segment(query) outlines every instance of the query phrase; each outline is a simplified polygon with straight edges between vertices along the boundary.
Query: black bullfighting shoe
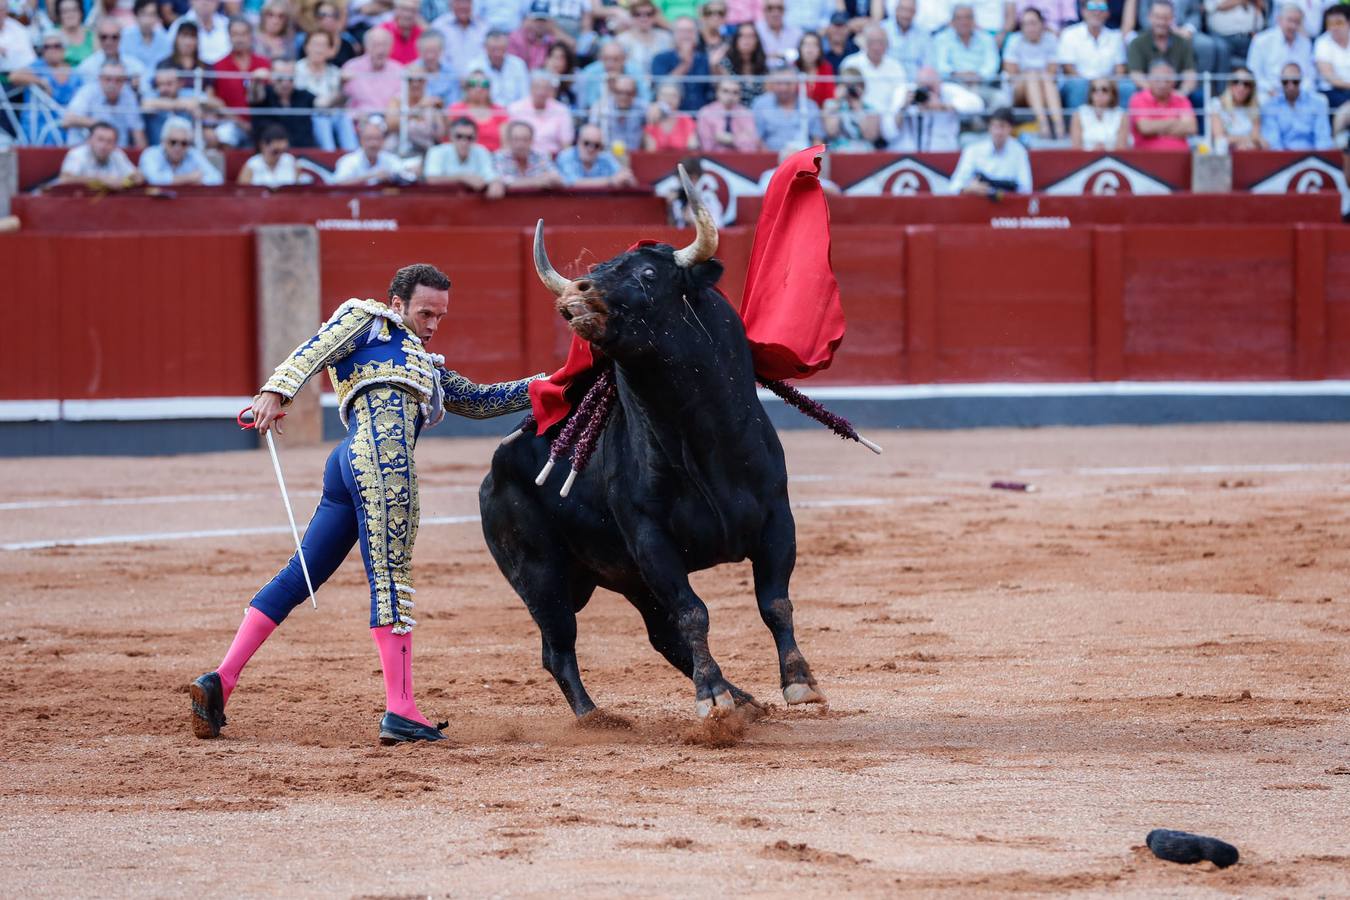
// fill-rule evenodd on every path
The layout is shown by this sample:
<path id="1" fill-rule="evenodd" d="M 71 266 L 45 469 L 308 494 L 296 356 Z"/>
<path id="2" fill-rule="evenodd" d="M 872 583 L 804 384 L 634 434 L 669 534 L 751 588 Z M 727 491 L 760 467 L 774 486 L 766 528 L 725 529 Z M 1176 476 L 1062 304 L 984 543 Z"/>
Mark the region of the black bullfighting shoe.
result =
<path id="1" fill-rule="evenodd" d="M 213 671 L 200 676 L 189 686 L 192 714 L 192 728 L 196 737 L 206 739 L 218 737 L 221 728 L 227 724 L 224 708 L 224 699 L 222 685 L 219 675 Z"/>
<path id="2" fill-rule="evenodd" d="M 389 745 L 407 742 L 426 741 L 431 742 L 445 740 L 446 738 L 441 729 L 448 727 L 449 722 L 441 722 L 434 728 L 396 714 L 386 710 L 381 720 L 379 737 L 382 744 Z"/>

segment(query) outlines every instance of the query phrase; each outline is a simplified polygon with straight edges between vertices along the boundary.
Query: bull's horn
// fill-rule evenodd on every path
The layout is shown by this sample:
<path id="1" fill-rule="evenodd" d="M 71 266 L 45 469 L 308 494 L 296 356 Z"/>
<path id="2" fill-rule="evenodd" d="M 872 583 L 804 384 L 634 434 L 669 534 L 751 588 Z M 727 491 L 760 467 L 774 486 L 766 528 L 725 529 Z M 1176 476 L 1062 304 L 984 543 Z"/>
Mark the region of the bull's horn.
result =
<path id="1" fill-rule="evenodd" d="M 537 223 L 533 248 L 534 263 L 538 275 L 542 283 L 556 296 L 561 296 L 570 284 L 569 280 L 560 275 L 554 268 L 548 258 L 543 239 L 544 221 L 540 218 Z"/>
<path id="2" fill-rule="evenodd" d="M 694 241 L 688 246 L 675 252 L 675 261 L 680 267 L 688 268 L 710 259 L 717 250 L 719 238 L 716 224 L 709 210 L 702 204 L 697 191 L 691 182 L 683 165 L 678 165 L 678 172 L 687 200 L 687 209 L 694 219 L 697 231 Z"/>

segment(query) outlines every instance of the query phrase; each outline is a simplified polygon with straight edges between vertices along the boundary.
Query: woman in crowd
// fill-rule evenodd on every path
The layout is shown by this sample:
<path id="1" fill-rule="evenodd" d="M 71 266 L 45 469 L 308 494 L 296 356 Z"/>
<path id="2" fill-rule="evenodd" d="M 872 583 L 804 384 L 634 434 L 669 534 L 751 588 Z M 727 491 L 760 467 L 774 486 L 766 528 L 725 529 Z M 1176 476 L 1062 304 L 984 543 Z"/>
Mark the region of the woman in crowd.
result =
<path id="1" fill-rule="evenodd" d="M 339 69 L 329 61 L 332 56 L 331 37 L 327 31 L 317 30 L 305 36 L 302 48 L 302 57 L 295 69 L 295 89 L 309 91 L 314 97 L 315 114 L 313 120 L 313 129 L 316 142 L 320 148 L 331 151 L 337 149 L 348 151 L 356 149 L 358 142 L 353 123 L 343 110 L 345 102 Z"/>
<path id="2" fill-rule="evenodd" d="M 259 26 L 255 34 L 254 52 L 271 60 L 295 60 L 296 55 L 295 27 L 288 0 L 267 0 L 261 10 Z"/>
<path id="3" fill-rule="evenodd" d="M 314 19 L 317 24 L 317 31 L 321 31 L 328 35 L 331 49 L 330 62 L 339 68 L 351 59 L 359 55 L 361 49 L 355 37 L 344 29 L 344 17 L 342 9 L 331 0 L 323 0 L 314 7 Z M 299 39 L 303 41 L 303 34 Z"/>
<path id="4" fill-rule="evenodd" d="M 559 82 L 555 98 L 570 109 L 575 108 L 576 98 L 574 83 L 577 68 L 575 54 L 567 44 L 560 41 L 551 46 L 546 57 L 544 65 L 545 70 L 556 76 Z"/>
<path id="5" fill-rule="evenodd" d="M 722 61 L 721 74 L 741 77 L 741 95 L 743 105 L 748 105 L 764 91 L 764 78 L 767 74 L 767 61 L 758 33 L 753 23 L 746 22 L 738 26 L 731 47 Z"/>
<path id="6" fill-rule="evenodd" d="M 199 56 L 199 27 L 193 22 L 183 22 L 177 26 L 170 54 L 164 58 L 173 64 L 173 68 L 181 72 L 191 72 L 205 68 Z M 165 61 L 161 59 L 156 68 Z"/>
<path id="7" fill-rule="evenodd" d="M 289 151 L 289 141 L 285 129 L 277 124 L 271 124 L 263 130 L 258 143 L 258 153 L 247 160 L 238 177 L 238 183 L 242 184 L 273 188 L 298 184 L 299 172 L 296 158 Z"/>
<path id="8" fill-rule="evenodd" d="M 651 72 L 651 60 L 656 54 L 672 49 L 674 45 L 672 34 L 657 24 L 659 14 L 656 5 L 650 0 L 634 0 L 628 6 L 629 26 L 620 33 L 616 39 L 626 52 L 628 63 L 644 72 Z"/>
<path id="9" fill-rule="evenodd" d="M 86 27 L 83 22 L 84 11 L 80 0 L 58 0 L 55 8 L 57 26 L 65 47 L 65 59 L 73 66 L 77 66 L 95 52 L 94 30 Z"/>
<path id="10" fill-rule="evenodd" d="M 492 103 L 490 92 L 490 80 L 482 70 L 474 70 L 467 75 L 463 84 L 463 100 L 450 106 L 446 111 L 447 117 L 452 120 L 460 116 L 466 116 L 472 119 L 478 127 L 478 143 L 490 152 L 496 152 L 501 146 L 501 127 L 508 121 L 509 116 L 504 107 Z"/>
<path id="11" fill-rule="evenodd" d="M 868 152 L 876 149 L 881 133 L 880 113 L 863 102 L 864 84 L 861 72 L 851 67 L 846 67 L 841 73 L 837 84 L 835 97 L 827 101 L 822 110 L 822 119 L 830 150 L 840 152 Z"/>
<path id="12" fill-rule="evenodd" d="M 805 32 L 799 42 L 796 65 L 806 80 L 806 96 L 820 106 L 835 96 L 834 70 L 829 61 L 824 58 L 821 37 L 814 32 Z"/>
<path id="13" fill-rule="evenodd" d="M 1212 97 L 1208 111 L 1211 140 L 1216 148 L 1225 146 L 1234 149 L 1265 149 L 1265 144 L 1261 136 L 1260 110 L 1253 73 L 1243 65 L 1234 69 L 1228 87 L 1220 97 Z"/>
<path id="14" fill-rule="evenodd" d="M 678 82 L 663 82 L 658 89 L 656 101 L 649 106 L 643 137 L 643 149 L 648 151 L 667 150 L 698 150 L 699 142 L 694 117 L 680 111 L 682 92 Z"/>
<path id="15" fill-rule="evenodd" d="M 1062 140 L 1065 132 L 1062 106 L 1056 80 L 1058 47 L 1057 38 L 1045 28 L 1043 15 L 1036 7 L 1028 7 L 1021 14 L 1018 31 L 1009 36 L 1004 49 L 1004 72 L 1011 78 L 1013 85 L 1014 105 L 1030 106 L 1035 116 L 1041 136 Z"/>
<path id="16" fill-rule="evenodd" d="M 1072 116 L 1070 130 L 1071 142 L 1074 149 L 1089 150 L 1118 150 L 1128 147 L 1128 118 L 1125 111 L 1120 108 L 1118 89 L 1113 78 L 1097 78 L 1090 83 L 1088 103 L 1077 108 Z"/>
<path id="17" fill-rule="evenodd" d="M 386 110 L 386 119 L 389 129 L 386 147 L 404 157 L 416 155 L 421 156 L 430 148 L 446 140 L 446 120 L 440 108 L 438 99 L 426 91 L 427 80 L 424 73 L 410 70 L 407 74 L 407 123 L 406 134 L 401 133 L 400 125 L 403 107 L 402 98 L 398 96 L 391 98 Z"/>

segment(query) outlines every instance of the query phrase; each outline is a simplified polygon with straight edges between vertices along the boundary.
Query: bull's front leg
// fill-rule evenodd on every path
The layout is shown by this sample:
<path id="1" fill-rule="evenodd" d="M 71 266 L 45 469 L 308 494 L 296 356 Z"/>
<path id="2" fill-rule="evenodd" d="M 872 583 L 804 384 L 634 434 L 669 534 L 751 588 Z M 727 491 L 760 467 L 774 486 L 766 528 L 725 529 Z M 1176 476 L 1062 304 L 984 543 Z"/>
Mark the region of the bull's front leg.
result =
<path id="1" fill-rule="evenodd" d="M 762 534 L 761 543 L 752 560 L 757 603 L 763 620 L 773 636 L 779 658 L 781 685 L 785 701 L 790 705 L 827 702 L 796 642 L 793 618 L 793 607 L 789 594 L 789 581 L 795 565 L 795 523 L 788 505 L 785 501 L 769 516 Z"/>
<path id="2" fill-rule="evenodd" d="M 727 682 L 712 655 L 708 646 L 709 615 L 706 605 L 690 586 L 683 560 L 667 534 L 655 522 L 644 520 L 635 526 L 633 541 L 635 557 L 639 561 L 643 576 L 653 596 L 668 612 L 677 629 L 687 644 L 692 661 L 691 677 L 696 691 L 696 712 L 701 717 L 707 717 L 716 706 L 732 710 L 735 706 L 732 686 Z"/>

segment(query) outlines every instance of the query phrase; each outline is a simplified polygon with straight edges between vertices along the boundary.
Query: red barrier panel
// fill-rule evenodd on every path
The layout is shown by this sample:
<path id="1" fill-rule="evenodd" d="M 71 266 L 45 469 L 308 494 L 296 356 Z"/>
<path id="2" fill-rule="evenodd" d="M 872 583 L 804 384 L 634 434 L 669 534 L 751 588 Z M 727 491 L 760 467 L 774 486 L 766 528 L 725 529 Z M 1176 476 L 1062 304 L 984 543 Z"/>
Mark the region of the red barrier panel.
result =
<path id="1" fill-rule="evenodd" d="M 1325 234 L 1325 273 L 1322 280 L 1325 290 L 1325 345 L 1326 361 L 1325 378 L 1350 378 L 1350 232 L 1345 229 L 1326 229 Z"/>
<path id="2" fill-rule="evenodd" d="M 252 235 L 219 233 L 206 240 L 169 234 L 50 238 L 19 234 L 0 240 L 0 265 L 22 313 L 34 314 L 39 326 L 21 340 L 6 341 L 6 352 L 0 355 L 0 379 L 6 399 L 39 398 L 83 399 L 250 394 L 256 387 L 256 325 Z"/>

